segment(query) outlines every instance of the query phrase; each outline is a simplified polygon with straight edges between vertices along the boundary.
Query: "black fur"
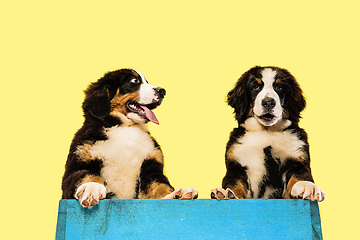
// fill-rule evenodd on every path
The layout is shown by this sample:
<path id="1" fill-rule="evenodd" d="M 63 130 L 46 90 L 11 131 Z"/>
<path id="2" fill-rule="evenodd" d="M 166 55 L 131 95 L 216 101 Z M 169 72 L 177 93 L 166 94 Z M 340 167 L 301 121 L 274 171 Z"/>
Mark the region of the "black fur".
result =
<path id="1" fill-rule="evenodd" d="M 89 112 L 95 117 L 99 119 L 103 119 L 110 114 L 110 101 L 115 95 L 119 88 L 120 94 L 124 94 L 132 92 L 139 90 L 140 84 L 134 85 L 129 83 L 129 79 L 134 77 L 134 72 L 130 69 L 122 69 L 115 71 L 106 73 L 105 75 L 96 82 L 92 83 L 85 92 L 86 97 L 82 105 L 86 118 Z"/>

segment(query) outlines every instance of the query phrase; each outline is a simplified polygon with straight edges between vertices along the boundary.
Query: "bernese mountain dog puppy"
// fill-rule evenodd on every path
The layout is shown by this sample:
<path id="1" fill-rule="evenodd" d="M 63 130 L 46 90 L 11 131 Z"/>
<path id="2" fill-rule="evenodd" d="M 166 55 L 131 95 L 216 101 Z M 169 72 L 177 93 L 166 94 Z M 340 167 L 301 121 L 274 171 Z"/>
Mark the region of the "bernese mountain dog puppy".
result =
<path id="1" fill-rule="evenodd" d="M 147 122 L 159 123 L 152 110 L 160 105 L 166 93 L 165 89 L 150 85 L 141 73 L 132 69 L 122 69 L 107 73 L 97 81 L 91 84 L 85 91 L 85 99 L 82 106 L 85 119 L 83 125 L 74 136 L 69 152 L 62 183 L 62 199 L 78 199 L 81 205 L 85 207 L 91 207 L 99 203 L 99 199 L 109 198 L 166 199 L 193 199 L 198 197 L 197 190 L 190 188 L 174 190 L 163 171 L 164 167 L 163 156 L 160 146 L 150 134 L 147 128 Z"/>
<path id="2" fill-rule="evenodd" d="M 227 170 L 222 182 L 222 188 L 216 188 L 211 191 L 211 198 L 221 199 L 238 198 L 272 198 L 279 199 L 300 198 L 321 201 L 326 197 L 324 191 L 314 184 L 310 166 L 310 160 L 308 139 L 306 131 L 298 126 L 300 115 L 306 104 L 302 91 L 293 75 L 288 70 L 277 67 L 265 67 L 255 66 L 243 74 L 238 80 L 235 86 L 227 95 L 227 102 L 233 108 L 238 125 L 231 133 L 226 148 L 225 161 Z"/>

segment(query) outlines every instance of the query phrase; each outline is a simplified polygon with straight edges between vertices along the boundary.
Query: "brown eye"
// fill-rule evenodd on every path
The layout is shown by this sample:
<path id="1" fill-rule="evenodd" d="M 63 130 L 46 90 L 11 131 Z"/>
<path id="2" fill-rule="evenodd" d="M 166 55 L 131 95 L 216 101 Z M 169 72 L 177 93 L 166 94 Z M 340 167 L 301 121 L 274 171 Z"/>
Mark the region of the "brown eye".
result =
<path id="1" fill-rule="evenodd" d="M 139 84 L 140 82 L 140 80 L 136 78 L 132 78 L 130 81 L 130 83 Z"/>
<path id="2" fill-rule="evenodd" d="M 275 86 L 275 90 L 278 92 L 280 92 L 284 89 L 280 86 Z"/>
<path id="3" fill-rule="evenodd" d="M 257 84 L 256 83 L 253 87 L 253 90 L 258 91 L 260 90 L 260 86 Z"/>

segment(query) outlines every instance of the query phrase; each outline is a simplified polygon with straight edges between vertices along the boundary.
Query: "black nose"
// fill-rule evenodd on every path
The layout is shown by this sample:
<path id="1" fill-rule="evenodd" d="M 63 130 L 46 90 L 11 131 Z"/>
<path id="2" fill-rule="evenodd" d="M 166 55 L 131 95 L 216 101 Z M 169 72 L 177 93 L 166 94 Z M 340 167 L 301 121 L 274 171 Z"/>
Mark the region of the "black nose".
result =
<path id="1" fill-rule="evenodd" d="M 274 108 L 276 104 L 275 100 L 273 98 L 267 97 L 262 100 L 262 105 L 266 110 L 270 110 Z"/>
<path id="2" fill-rule="evenodd" d="M 167 91 L 163 88 L 157 87 L 159 88 L 155 88 L 155 91 L 157 95 L 161 98 L 163 98 L 165 96 L 166 92 Z"/>

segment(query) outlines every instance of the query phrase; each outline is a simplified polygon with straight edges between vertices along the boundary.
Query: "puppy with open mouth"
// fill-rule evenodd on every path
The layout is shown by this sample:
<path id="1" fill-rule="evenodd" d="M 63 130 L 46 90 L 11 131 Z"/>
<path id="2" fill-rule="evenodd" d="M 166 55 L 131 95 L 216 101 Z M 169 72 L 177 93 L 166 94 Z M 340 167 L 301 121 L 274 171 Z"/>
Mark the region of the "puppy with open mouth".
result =
<path id="1" fill-rule="evenodd" d="M 62 183 L 63 199 L 77 198 L 83 207 L 91 207 L 99 203 L 100 199 L 108 198 L 167 199 L 195 199 L 198 195 L 196 189 L 188 188 L 175 190 L 163 172 L 164 168 L 163 156 L 160 146 L 150 134 L 147 128 L 147 122 L 159 123 L 153 111 L 161 104 L 166 93 L 165 89 L 151 85 L 140 72 L 132 69 L 122 69 L 115 71 L 109 72 L 97 81 L 91 84 L 85 91 L 85 99 L 82 106 L 85 120 L 82 127 L 78 130 L 73 139 L 68 156 Z"/>
<path id="2" fill-rule="evenodd" d="M 211 191 L 211 197 L 218 199 L 241 198 L 300 198 L 321 201 L 325 199 L 325 192 L 315 184 L 311 173 L 309 147 L 307 133 L 298 126 L 300 114 L 306 105 L 301 89 L 294 77 L 288 70 L 277 67 L 264 67 L 256 66 L 244 73 L 237 82 L 235 86 L 228 94 L 228 104 L 233 108 L 238 125 L 232 132 L 226 147 L 225 161 L 227 171 L 222 182 L 222 188 L 216 188 Z"/>

